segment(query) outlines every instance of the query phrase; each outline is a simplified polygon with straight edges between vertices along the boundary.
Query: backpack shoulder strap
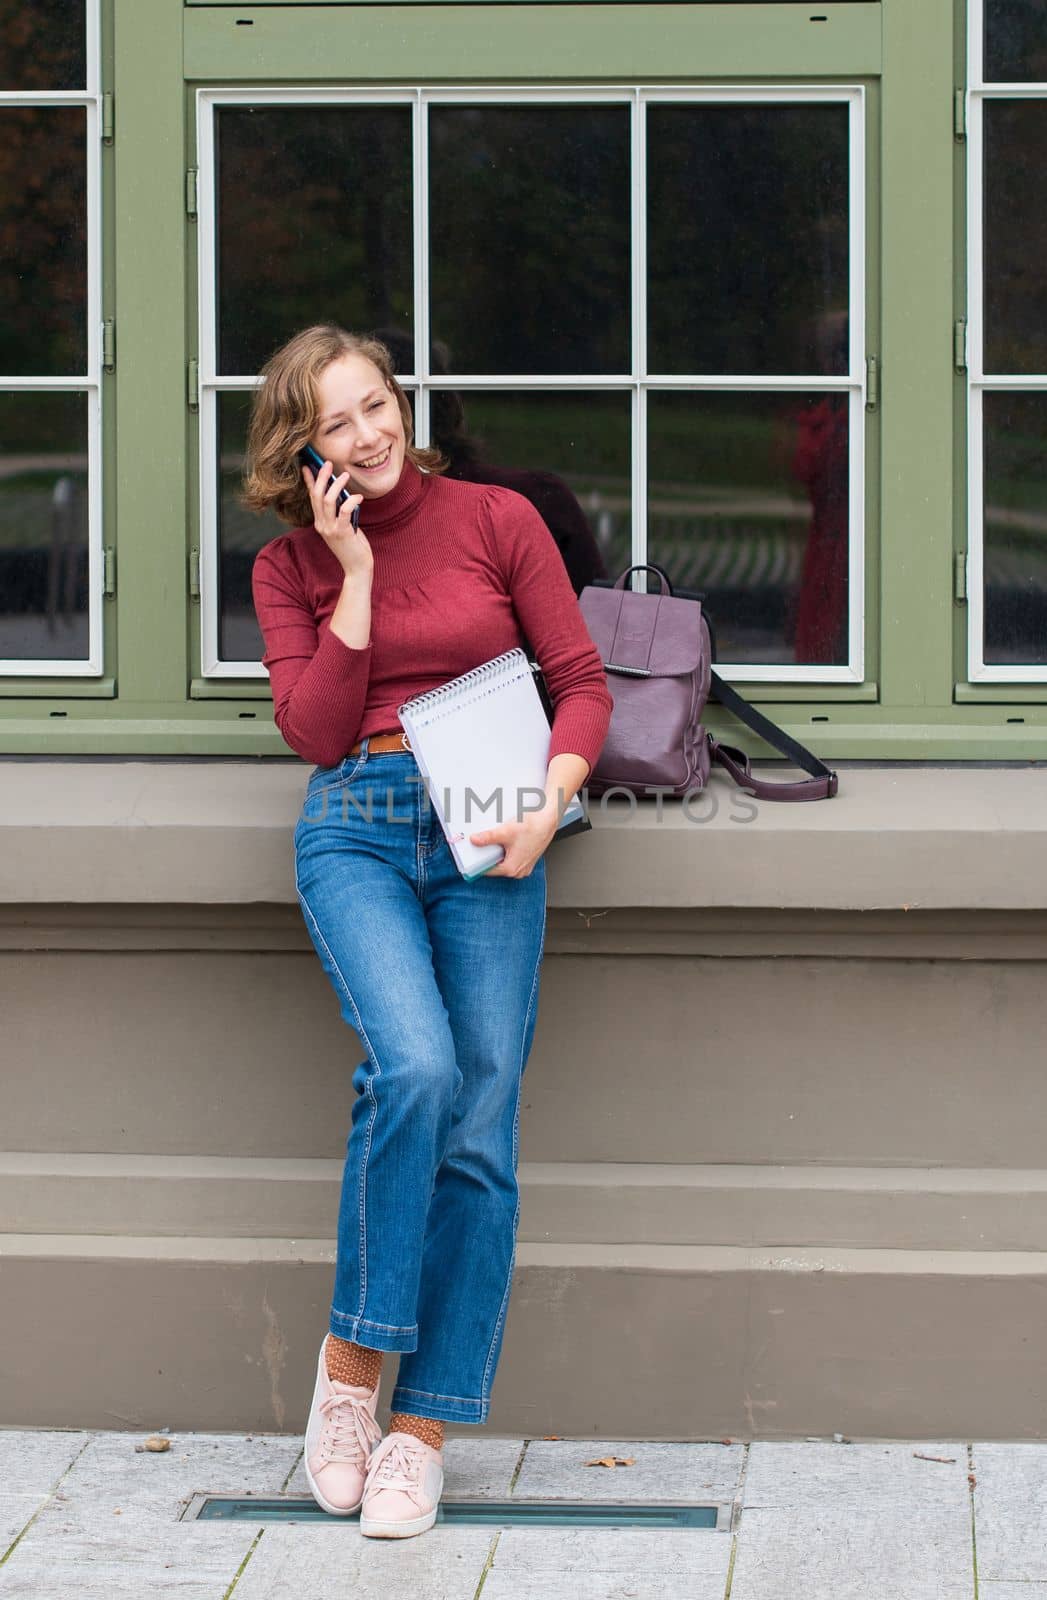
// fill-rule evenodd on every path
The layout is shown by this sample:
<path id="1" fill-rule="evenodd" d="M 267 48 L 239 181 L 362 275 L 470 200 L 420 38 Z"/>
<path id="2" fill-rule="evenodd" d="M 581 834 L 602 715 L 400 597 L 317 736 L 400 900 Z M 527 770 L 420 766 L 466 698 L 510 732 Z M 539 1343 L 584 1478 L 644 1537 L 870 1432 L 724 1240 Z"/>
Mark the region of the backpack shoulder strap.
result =
<path id="1" fill-rule="evenodd" d="M 712 669 L 711 683 L 716 699 L 775 748 L 813 776 L 809 779 L 777 782 L 752 775 L 749 756 L 736 747 L 723 744 L 709 734 L 710 752 L 713 760 L 723 767 L 738 785 L 750 789 L 760 798 L 785 801 L 814 800 L 836 796 L 838 789 L 838 775 L 811 752 L 746 701 Z"/>

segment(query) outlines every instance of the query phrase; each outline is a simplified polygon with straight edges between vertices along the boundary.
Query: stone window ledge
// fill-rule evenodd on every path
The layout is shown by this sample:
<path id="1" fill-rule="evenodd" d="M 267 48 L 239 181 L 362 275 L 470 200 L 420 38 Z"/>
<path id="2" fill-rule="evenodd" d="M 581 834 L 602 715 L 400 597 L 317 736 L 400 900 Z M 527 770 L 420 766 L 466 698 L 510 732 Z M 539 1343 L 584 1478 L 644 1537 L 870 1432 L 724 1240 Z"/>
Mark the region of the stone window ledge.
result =
<path id="1" fill-rule="evenodd" d="M 872 909 L 1042 909 L 1047 903 L 1047 767 L 840 764 L 840 792 L 834 800 L 795 804 L 752 800 L 716 773 L 689 813 L 679 801 L 630 803 L 623 797 L 591 802 L 593 832 L 549 847 L 549 906 L 616 906 Z M 0 763 L 0 904 L 121 903 L 245 904 L 295 902 L 292 835 L 310 768 L 286 761 L 5 758 Z M 769 763 L 757 767 L 762 776 L 791 778 L 794 769 Z"/>

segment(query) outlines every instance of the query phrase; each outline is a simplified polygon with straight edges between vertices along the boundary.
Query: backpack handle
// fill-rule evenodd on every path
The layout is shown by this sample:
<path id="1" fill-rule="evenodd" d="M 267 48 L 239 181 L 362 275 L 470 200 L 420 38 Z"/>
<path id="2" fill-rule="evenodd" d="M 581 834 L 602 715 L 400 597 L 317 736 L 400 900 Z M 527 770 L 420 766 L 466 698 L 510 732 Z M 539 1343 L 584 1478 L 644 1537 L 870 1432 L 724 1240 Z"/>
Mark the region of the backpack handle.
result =
<path id="1" fill-rule="evenodd" d="M 622 572 L 613 585 L 614 589 L 625 589 L 632 573 L 639 570 L 656 572 L 659 576 L 661 587 L 661 593 L 672 596 L 673 592 L 672 583 L 664 569 L 654 564 L 648 563 L 631 565 Z"/>

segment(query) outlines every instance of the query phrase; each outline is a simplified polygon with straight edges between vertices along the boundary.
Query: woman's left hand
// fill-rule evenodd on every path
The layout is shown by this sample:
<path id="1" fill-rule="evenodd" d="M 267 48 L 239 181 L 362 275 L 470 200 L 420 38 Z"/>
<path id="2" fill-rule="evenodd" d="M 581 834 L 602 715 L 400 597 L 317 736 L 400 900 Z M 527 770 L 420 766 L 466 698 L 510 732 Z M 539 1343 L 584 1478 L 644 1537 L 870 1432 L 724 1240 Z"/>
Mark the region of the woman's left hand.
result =
<path id="1" fill-rule="evenodd" d="M 476 845 L 500 844 L 506 851 L 503 859 L 485 873 L 485 877 L 502 876 L 521 878 L 529 876 L 555 834 L 558 823 L 557 815 L 543 811 L 527 812 L 521 821 L 509 820 L 481 832 L 470 833 L 469 838 Z"/>

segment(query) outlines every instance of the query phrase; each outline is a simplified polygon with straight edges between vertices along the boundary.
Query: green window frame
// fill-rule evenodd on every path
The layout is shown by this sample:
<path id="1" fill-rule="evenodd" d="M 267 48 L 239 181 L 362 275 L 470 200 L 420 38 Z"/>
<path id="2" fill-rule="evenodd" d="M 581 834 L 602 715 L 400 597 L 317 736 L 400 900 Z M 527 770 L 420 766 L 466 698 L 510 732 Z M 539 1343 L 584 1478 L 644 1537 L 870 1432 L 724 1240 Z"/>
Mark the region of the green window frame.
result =
<path id="1" fill-rule="evenodd" d="M 115 545 L 117 583 L 104 611 L 107 680 L 4 680 L 0 687 L 0 740 L 7 753 L 291 756 L 272 723 L 265 679 L 204 679 L 199 672 L 199 414 L 191 388 L 197 350 L 196 222 L 187 194 L 187 173 L 196 167 L 195 90 L 329 86 L 347 81 L 321 63 L 352 62 L 354 84 L 645 85 L 861 86 L 866 107 L 866 343 L 881 375 L 880 394 L 866 393 L 866 654 L 864 683 L 744 683 L 746 695 L 827 759 L 1027 759 L 1038 754 L 1037 732 L 1047 720 L 1044 689 L 1011 685 L 990 701 L 965 682 L 966 608 L 954 589 L 957 551 L 964 547 L 963 439 L 965 379 L 955 366 L 953 330 L 962 291 L 964 148 L 950 113 L 962 78 L 966 18 L 956 0 L 830 0 L 817 9 L 784 1 L 741 3 L 513 6 L 308 5 L 299 0 L 238 5 L 190 0 L 103 0 L 102 88 L 115 94 L 115 143 L 103 164 L 103 294 L 117 327 L 117 368 L 103 375 L 104 402 L 116 422 L 105 431 L 106 541 Z M 756 756 L 772 753 L 745 736 Z M 711 725 L 730 726 L 714 709 Z"/>

